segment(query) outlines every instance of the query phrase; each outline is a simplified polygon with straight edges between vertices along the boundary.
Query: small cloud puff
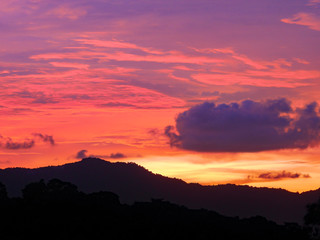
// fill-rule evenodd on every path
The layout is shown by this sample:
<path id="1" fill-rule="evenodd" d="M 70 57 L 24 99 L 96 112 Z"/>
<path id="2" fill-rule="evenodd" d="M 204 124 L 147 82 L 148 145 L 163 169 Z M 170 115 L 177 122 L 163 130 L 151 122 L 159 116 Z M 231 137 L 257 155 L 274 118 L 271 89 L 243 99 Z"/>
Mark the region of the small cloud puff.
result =
<path id="1" fill-rule="evenodd" d="M 108 158 L 115 159 L 126 158 L 127 156 L 121 153 L 112 153 L 109 155 L 91 155 L 93 154 L 88 155 L 88 150 L 83 149 L 78 152 L 77 153 L 75 157 L 75 158 L 80 159 L 91 157 L 100 158 Z"/>
<path id="2" fill-rule="evenodd" d="M 85 150 L 79 150 L 81 151 L 77 152 L 76 157 L 77 159 L 81 159 L 89 157 L 87 156 L 87 152 L 89 151 Z"/>

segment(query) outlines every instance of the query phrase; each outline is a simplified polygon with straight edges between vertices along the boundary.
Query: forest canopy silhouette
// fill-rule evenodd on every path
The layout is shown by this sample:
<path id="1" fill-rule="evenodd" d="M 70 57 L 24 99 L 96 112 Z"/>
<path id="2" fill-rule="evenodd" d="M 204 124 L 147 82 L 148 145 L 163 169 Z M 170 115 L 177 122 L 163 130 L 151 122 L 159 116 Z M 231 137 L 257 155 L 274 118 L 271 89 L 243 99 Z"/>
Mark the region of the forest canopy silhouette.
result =
<path id="1" fill-rule="evenodd" d="M 102 191 L 88 194 L 79 191 L 76 185 L 57 179 L 52 179 L 47 182 L 43 180 L 27 184 L 22 191 L 22 197 L 16 198 L 9 198 L 4 184 L 0 183 L 1 219 L 0 229 L 2 239 L 20 239 L 29 237 L 33 239 L 104 239 L 108 238 L 119 239 L 137 238 L 142 239 L 300 239 L 311 239 L 310 229 L 315 228 L 302 227 L 297 224 L 289 224 L 279 225 L 261 216 L 242 219 L 235 217 L 225 217 L 213 211 L 209 211 L 204 209 L 194 210 L 159 199 L 152 199 L 148 202 L 136 202 L 131 205 L 121 204 L 117 195 L 111 192 Z M 314 206 L 312 204 L 306 216 L 306 224 L 313 226 L 319 225 L 319 220 L 313 220 Z M 318 211 L 320 202 L 316 203 Z"/>

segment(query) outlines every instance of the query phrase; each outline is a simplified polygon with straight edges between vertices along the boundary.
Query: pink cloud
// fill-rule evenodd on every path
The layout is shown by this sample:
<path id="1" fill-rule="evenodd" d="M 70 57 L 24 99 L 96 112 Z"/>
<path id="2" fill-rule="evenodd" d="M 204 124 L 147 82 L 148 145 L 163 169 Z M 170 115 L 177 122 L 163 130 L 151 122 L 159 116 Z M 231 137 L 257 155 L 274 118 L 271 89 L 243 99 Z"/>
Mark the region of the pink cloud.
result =
<path id="1" fill-rule="evenodd" d="M 86 15 L 87 13 L 87 11 L 85 9 L 77 7 L 73 7 L 65 5 L 63 6 L 59 6 L 47 12 L 46 15 L 54 15 L 60 18 L 66 18 L 72 20 L 76 20 L 81 17 Z"/>
<path id="2" fill-rule="evenodd" d="M 204 49 L 190 48 L 200 53 L 211 54 L 219 54 L 220 58 L 224 58 L 223 57 L 232 59 L 232 58 L 240 62 L 241 63 L 248 65 L 250 67 L 260 70 L 266 69 L 270 66 L 278 67 L 282 65 L 291 66 L 291 63 L 287 61 L 284 59 L 278 59 L 274 61 L 268 61 L 254 60 L 250 58 L 244 54 L 240 54 L 238 53 L 230 47 L 226 48 L 213 48 L 215 49 L 206 48 Z M 233 64 L 230 60 L 228 64 Z"/>
<path id="3" fill-rule="evenodd" d="M 76 59 L 80 60 L 93 59 L 105 58 L 104 53 L 88 51 L 78 51 L 80 52 L 76 52 L 56 53 L 47 53 L 35 55 L 30 56 L 30 59 L 35 60 L 41 60 L 60 59 Z"/>
<path id="4" fill-rule="evenodd" d="M 1 12 L 9 14 L 14 14 L 18 12 L 21 13 L 25 13 L 29 14 L 33 12 L 31 11 L 38 9 L 39 7 L 39 3 L 42 1 L 40 0 L 1 0 L 0 3 L 0 12 Z"/>
<path id="5" fill-rule="evenodd" d="M 120 61 L 143 62 L 168 63 L 176 63 L 199 64 L 221 64 L 227 62 L 223 59 L 215 58 L 203 56 L 194 56 L 186 55 L 180 52 L 172 52 L 161 55 L 140 55 L 122 52 L 120 51 L 114 53 L 104 52 L 82 51 L 74 53 L 49 53 L 34 55 L 29 58 L 36 60 L 64 59 L 98 59 L 106 61 L 113 60 Z"/>
<path id="6" fill-rule="evenodd" d="M 174 70 L 172 69 L 160 69 L 162 70 L 157 70 L 157 72 L 166 74 L 169 78 L 185 82 L 189 82 L 191 81 L 187 78 L 181 77 L 179 77 L 174 74 Z"/>
<path id="7" fill-rule="evenodd" d="M 173 68 L 178 70 L 187 71 L 196 71 L 194 69 L 181 65 L 176 65 L 178 66 L 174 66 Z"/>
<path id="8" fill-rule="evenodd" d="M 308 65 L 306 64 L 310 64 L 310 62 L 304 59 L 298 58 L 294 58 L 294 62 L 295 61 L 298 63 Z"/>
<path id="9" fill-rule="evenodd" d="M 308 4 L 306 5 L 311 6 L 318 6 L 316 5 L 320 4 L 320 0 L 309 0 Z"/>
<path id="10" fill-rule="evenodd" d="M 320 17 L 312 13 L 308 13 L 303 12 L 295 14 L 292 18 L 287 18 L 281 19 L 282 22 L 290 24 L 295 24 L 305 26 L 313 30 L 320 31 Z"/>
<path id="11" fill-rule="evenodd" d="M 259 75 L 268 75 L 263 72 L 272 71 L 274 77 L 279 77 L 274 70 L 269 68 L 279 69 L 283 70 L 283 66 L 288 67 L 292 66 L 292 63 L 285 59 L 279 59 L 271 61 L 267 61 L 255 60 L 243 54 L 236 53 L 232 48 L 210 49 L 203 49 L 191 48 L 195 52 L 187 54 L 181 51 L 168 51 L 164 52 L 157 50 L 153 50 L 130 43 L 121 41 L 107 41 L 88 39 L 77 39 L 76 41 L 90 45 L 94 47 L 103 47 L 107 50 L 89 48 L 85 51 L 81 49 L 77 52 L 53 53 L 47 53 L 35 55 L 30 57 L 31 59 L 36 60 L 66 59 L 79 60 L 113 61 L 124 62 L 145 62 L 175 64 L 191 64 L 199 66 L 196 69 L 179 65 L 172 68 L 179 70 L 187 71 L 191 72 L 205 70 L 214 66 L 214 72 L 223 67 L 229 68 L 229 71 L 237 69 L 245 73 L 247 68 L 252 68 L 262 72 Z M 125 51 L 132 49 L 137 49 L 143 51 L 145 54 L 135 54 L 131 52 L 129 53 Z M 171 74 L 171 78 L 186 81 L 188 78 L 182 78 Z M 306 64 L 306 62 L 295 57 L 294 61 L 302 64 Z M 311 72 L 301 72 L 301 74 L 307 73 L 308 77 Z M 283 74 L 291 75 L 290 71 L 287 73 L 281 73 Z M 301 80 L 309 78 L 301 76 Z M 120 49 L 123 51 L 113 51 L 116 49 Z M 246 68 L 242 67 L 243 63 L 247 66 Z M 300 72 L 294 72 L 296 73 L 300 76 Z"/>
<path id="12" fill-rule="evenodd" d="M 185 55 L 184 53 L 180 52 L 172 52 L 162 55 L 148 55 L 144 56 L 133 54 L 126 53 L 122 52 L 118 52 L 114 54 L 107 54 L 105 55 L 105 59 L 111 60 L 122 61 L 145 62 L 167 63 L 178 63 L 199 64 L 218 64 L 225 63 L 225 60 L 222 59 L 203 56 L 195 56 Z"/>
<path id="13" fill-rule="evenodd" d="M 136 44 L 120 41 L 114 40 L 110 41 L 106 40 L 88 39 L 75 39 L 75 41 L 77 41 L 83 44 L 91 45 L 97 47 L 111 48 L 130 49 L 137 49 L 148 53 L 155 54 L 163 54 L 163 52 L 156 50 L 154 50 L 136 45 Z"/>
<path id="14" fill-rule="evenodd" d="M 162 79 L 163 84 L 173 81 L 181 83 L 184 82 L 194 86 L 202 87 L 207 86 L 220 86 L 226 88 L 234 85 L 241 86 L 271 87 L 286 88 L 295 88 L 310 85 L 310 80 L 320 79 L 320 72 L 316 70 L 306 70 L 300 69 L 293 65 L 294 62 L 305 65 L 308 62 L 299 58 L 294 58 L 290 61 L 286 59 L 264 60 L 259 59 L 257 60 L 246 55 L 236 52 L 232 47 L 222 48 L 190 48 L 192 52 L 176 51 L 162 51 L 146 48 L 132 43 L 116 40 L 77 39 L 76 42 L 82 45 L 86 44 L 87 50 L 72 48 L 72 52 L 56 53 L 45 53 L 32 56 L 31 60 L 64 60 L 63 63 L 51 62 L 55 67 L 63 67 L 66 61 L 65 60 L 72 60 L 75 64 L 79 59 L 79 65 L 68 65 L 79 69 L 73 72 L 69 71 L 64 73 L 64 77 L 83 76 L 88 79 L 93 77 L 118 77 L 131 75 L 143 81 L 155 79 Z M 126 106 L 120 101 L 113 101 L 105 106 Z M 105 63 L 110 62 L 117 65 L 111 68 L 107 68 L 101 67 L 101 63 Z M 145 62 L 153 63 L 154 68 L 146 69 L 144 65 Z M 119 67 L 124 66 L 128 63 L 135 64 L 136 68 Z M 163 68 L 163 63 L 174 65 L 167 68 Z M 85 68 L 86 65 L 90 66 L 90 70 Z M 51 77 L 47 72 L 45 77 Z M 139 50 L 143 52 L 130 51 L 132 50 Z M 164 88 L 159 86 L 160 91 Z"/>
<path id="15" fill-rule="evenodd" d="M 74 41 L 79 44 L 80 48 L 76 45 L 67 52 L 54 53 L 45 53 L 31 56 L 31 60 L 40 60 L 45 62 L 49 60 L 61 60 L 62 63 L 55 61 L 49 62 L 56 67 L 63 67 L 67 60 L 72 61 L 72 65 L 68 66 L 75 68 L 75 70 L 62 72 L 58 74 L 65 78 L 88 79 L 96 79 L 100 77 L 111 79 L 123 79 L 123 84 L 127 81 L 125 77 L 130 75 L 139 80 L 141 85 L 146 87 L 159 88 L 160 92 L 168 90 L 168 93 L 174 95 L 176 91 L 171 90 L 171 83 L 175 83 L 177 86 L 183 82 L 189 85 L 188 90 L 197 87 L 201 92 L 200 88 L 218 86 L 226 89 L 232 86 L 244 86 L 290 88 L 295 88 L 309 85 L 316 80 L 320 78 L 320 72 L 316 70 L 304 70 L 302 66 L 308 63 L 301 58 L 266 60 L 253 58 L 238 52 L 231 47 L 221 48 L 192 48 L 188 47 L 188 51 L 178 50 L 180 51 L 162 51 L 155 49 L 150 49 L 133 43 L 117 40 L 102 40 L 83 38 L 79 38 Z M 98 105 L 106 107 L 113 107 L 117 106 L 126 107 L 141 105 L 132 102 L 128 104 L 116 99 L 108 103 Z M 42 77 L 38 74 L 34 78 L 50 78 L 49 72 Z M 153 80 L 157 81 L 161 80 L 162 85 L 152 84 Z M 109 67 L 102 67 L 102 64 L 106 66 L 111 63 L 115 66 Z M 133 64 L 136 68 L 128 67 L 120 67 Z M 144 63 L 151 63 L 150 67 L 146 68 Z M 163 83 L 170 85 L 167 89 L 163 87 Z M 163 68 L 163 64 L 170 64 L 167 68 Z M 181 97 L 181 93 L 175 95 Z M 84 66 L 89 65 L 90 69 Z M 80 65 L 76 65 L 78 60 Z M 148 79 L 150 83 L 146 83 Z M 81 48 L 85 46 L 86 49 Z"/>
<path id="16" fill-rule="evenodd" d="M 267 67 L 265 65 L 253 60 L 244 55 L 233 55 L 232 57 L 256 69 L 267 69 Z"/>
<path id="17" fill-rule="evenodd" d="M 197 52 L 204 53 L 216 53 L 231 54 L 235 54 L 235 52 L 232 48 L 228 47 L 230 48 L 207 48 L 203 49 L 195 48 L 189 48 Z"/>
<path id="18" fill-rule="evenodd" d="M 118 67 L 110 67 L 106 68 L 98 68 L 92 69 L 92 73 L 96 72 L 100 72 L 107 75 L 116 75 L 121 76 L 126 75 L 130 75 L 134 72 L 138 71 L 139 69 L 132 68 Z"/>
<path id="19" fill-rule="evenodd" d="M 278 59 L 271 61 L 254 60 L 243 54 L 240 54 L 230 48 L 224 49 L 196 49 L 197 52 L 210 53 L 221 53 L 229 55 L 232 58 L 239 61 L 230 61 L 225 65 L 230 67 L 228 70 L 220 70 L 219 68 L 215 67 L 210 70 L 203 71 L 200 73 L 191 74 L 193 78 L 202 83 L 219 86 L 236 85 L 243 85 L 265 87 L 281 87 L 292 88 L 309 85 L 309 83 L 302 81 L 307 80 L 320 79 L 320 71 L 314 70 L 310 70 L 294 69 L 292 66 L 292 62 L 285 59 Z M 307 61 L 299 58 L 294 58 L 293 61 L 302 64 L 310 64 Z M 248 65 L 246 67 L 240 66 L 242 64 Z"/>
<path id="20" fill-rule="evenodd" d="M 0 11 L 3 12 L 12 12 L 16 11 L 16 10 L 21 7 L 19 7 L 19 4 L 17 4 L 17 1 L 8 0 L 4 0 L 0 2 Z"/>
<path id="21" fill-rule="evenodd" d="M 265 79 L 253 75 L 240 73 L 220 73 L 216 74 L 210 73 L 198 73 L 191 76 L 196 80 L 200 82 L 211 85 L 223 86 L 238 85 L 243 85 L 263 87 L 275 87 L 294 88 L 300 86 L 304 86 L 308 84 L 291 81 L 287 81 L 282 79 Z"/>
<path id="22" fill-rule="evenodd" d="M 277 79 L 284 79 L 299 80 L 316 79 L 320 78 L 320 71 L 312 70 L 295 70 L 279 69 L 275 69 L 277 70 L 261 71 L 248 71 L 248 75 L 249 74 L 253 76 L 267 77 L 271 77 Z"/>
<path id="23" fill-rule="evenodd" d="M 74 63 L 66 62 L 50 62 L 51 65 L 55 67 L 71 68 L 82 69 L 88 69 L 89 67 L 89 65 L 87 64 Z"/>
<path id="24" fill-rule="evenodd" d="M 90 90 L 92 96 L 97 96 L 93 98 L 96 100 L 93 102 L 97 107 L 108 108 L 112 107 L 123 108 L 153 109 L 166 108 L 180 108 L 186 105 L 183 100 L 160 93 L 156 91 L 144 88 L 130 85 L 120 85 L 111 83 L 107 85 L 102 82 L 100 83 L 96 83 L 96 86 L 92 86 L 87 90 Z"/>
<path id="25" fill-rule="evenodd" d="M 18 111 L 10 111 L 11 108 L 29 109 L 33 111 L 41 111 L 51 106 L 55 108 L 62 108 L 66 106 L 71 109 L 75 109 L 81 107 L 94 109 L 98 108 L 117 107 L 136 108 L 143 109 L 176 108 L 185 106 L 185 102 L 178 98 L 172 97 L 154 90 L 126 84 L 123 80 L 112 79 L 111 76 L 126 76 L 137 70 L 128 68 L 115 67 L 113 68 L 87 69 L 76 69 L 58 72 L 49 72 L 45 69 L 36 74 L 9 76 L 2 77 L 2 83 L 9 82 L 5 91 L 0 96 L 1 103 L 7 107 L 1 110 L 8 114 L 16 114 Z"/>

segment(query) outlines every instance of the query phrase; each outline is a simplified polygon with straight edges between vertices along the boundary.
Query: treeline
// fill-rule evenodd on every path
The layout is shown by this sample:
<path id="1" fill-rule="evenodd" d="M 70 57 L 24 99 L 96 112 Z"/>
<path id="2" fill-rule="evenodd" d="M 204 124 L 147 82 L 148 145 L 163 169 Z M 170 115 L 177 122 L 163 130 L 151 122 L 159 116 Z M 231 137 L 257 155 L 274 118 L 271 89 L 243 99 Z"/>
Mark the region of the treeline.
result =
<path id="1" fill-rule="evenodd" d="M 26 185 L 22 192 L 22 198 L 8 198 L 5 186 L 0 183 L 0 211 L 1 215 L 0 230 L 0 239 L 134 239 L 227 239 L 247 240 L 282 239 L 304 240 L 311 239 L 310 234 L 315 228 L 302 227 L 297 224 L 291 224 L 279 225 L 259 216 L 246 219 L 222 216 L 215 212 L 202 209 L 198 210 L 193 210 L 158 199 L 154 199 L 149 202 L 138 202 L 131 205 L 121 204 L 117 195 L 110 192 L 99 192 L 88 194 L 79 191 L 76 185 L 56 179 L 52 179 L 46 183 L 43 180 Z"/>

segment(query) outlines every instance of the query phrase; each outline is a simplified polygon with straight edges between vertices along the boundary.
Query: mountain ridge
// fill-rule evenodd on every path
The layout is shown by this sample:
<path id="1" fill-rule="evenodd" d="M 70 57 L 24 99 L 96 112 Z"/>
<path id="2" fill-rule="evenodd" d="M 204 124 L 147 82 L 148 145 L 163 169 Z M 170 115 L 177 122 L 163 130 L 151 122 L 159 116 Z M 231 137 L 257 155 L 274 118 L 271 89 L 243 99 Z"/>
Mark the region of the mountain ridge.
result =
<path id="1" fill-rule="evenodd" d="M 76 184 L 80 190 L 87 193 L 99 191 L 110 191 L 115 193 L 120 196 L 120 201 L 124 203 L 131 203 L 139 201 L 147 201 L 151 199 L 162 199 L 196 209 L 204 208 L 209 210 L 213 210 L 224 215 L 229 216 L 249 217 L 259 215 L 263 216 L 278 223 L 289 222 L 295 222 L 302 223 L 306 205 L 316 201 L 320 195 L 320 189 L 299 193 L 295 193 L 284 189 L 272 188 L 261 188 L 229 184 L 223 185 L 203 185 L 196 183 L 187 183 L 180 179 L 166 177 L 159 174 L 155 174 L 143 167 L 135 163 L 113 162 L 106 161 L 98 158 L 86 158 L 80 161 L 56 166 L 41 167 L 32 169 L 28 168 L 8 168 L 0 170 L 0 182 L 4 183 L 7 187 L 8 194 L 12 196 L 19 196 L 22 188 L 27 184 L 42 179 L 47 180 L 56 178 Z"/>
<path id="2" fill-rule="evenodd" d="M 93 161 L 99 162 L 107 164 L 124 164 L 128 165 L 132 164 L 142 168 L 148 172 L 153 174 L 155 175 L 159 175 L 163 177 L 182 181 L 187 184 L 193 185 L 193 184 L 202 186 L 203 187 L 211 187 L 228 186 L 247 187 L 255 189 L 267 189 L 274 190 L 272 189 L 285 191 L 289 193 L 299 194 L 299 195 L 311 192 L 315 192 L 320 190 L 320 187 L 317 189 L 300 192 L 296 192 L 288 190 L 283 188 L 263 187 L 258 187 L 246 185 L 247 184 L 240 185 L 228 183 L 224 184 L 218 184 L 214 185 L 197 183 L 198 182 L 186 182 L 183 180 L 179 178 L 174 177 L 170 177 L 157 173 L 155 173 L 148 169 L 134 162 L 112 162 L 102 159 L 93 157 L 89 157 L 87 158 L 83 158 L 82 160 L 68 163 L 66 163 L 59 165 L 52 165 L 40 167 L 31 168 L 23 167 L 16 167 L 0 168 L 0 171 L 5 170 L 11 170 L 15 169 L 20 170 L 37 170 L 54 167 L 62 167 L 79 163 L 84 163 L 88 162 L 89 163 Z"/>

